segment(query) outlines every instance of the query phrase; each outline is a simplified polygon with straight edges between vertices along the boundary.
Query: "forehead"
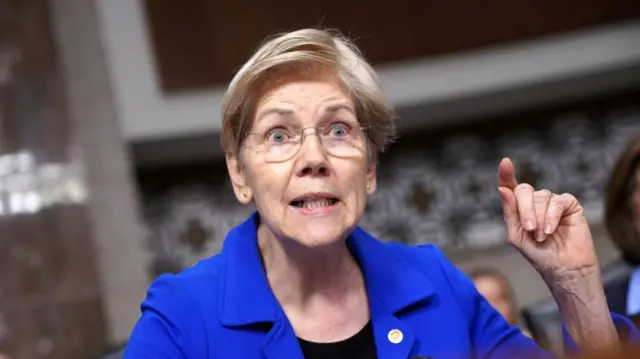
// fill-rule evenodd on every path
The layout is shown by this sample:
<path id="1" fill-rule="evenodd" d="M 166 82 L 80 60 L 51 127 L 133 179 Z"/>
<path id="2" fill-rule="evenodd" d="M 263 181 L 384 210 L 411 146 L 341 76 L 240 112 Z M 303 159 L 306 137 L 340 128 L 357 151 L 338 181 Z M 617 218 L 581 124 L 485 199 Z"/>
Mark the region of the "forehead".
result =
<path id="1" fill-rule="evenodd" d="M 319 121 L 327 120 L 330 116 L 339 115 L 346 120 L 358 120 L 352 99 L 347 93 L 337 82 L 325 77 L 315 77 L 313 78 L 295 78 L 273 85 L 265 90 L 255 109 L 252 126 L 259 128 L 283 121 L 298 123 L 306 123 L 310 125 Z"/>
<path id="2" fill-rule="evenodd" d="M 332 102 L 337 103 L 346 103 L 351 105 L 351 98 L 343 88 L 331 79 L 321 78 L 301 79 L 293 79 L 264 89 L 256 107 L 258 112 L 262 109 L 269 106 L 274 106 L 295 111 L 312 110 L 319 106 L 325 105 Z"/>

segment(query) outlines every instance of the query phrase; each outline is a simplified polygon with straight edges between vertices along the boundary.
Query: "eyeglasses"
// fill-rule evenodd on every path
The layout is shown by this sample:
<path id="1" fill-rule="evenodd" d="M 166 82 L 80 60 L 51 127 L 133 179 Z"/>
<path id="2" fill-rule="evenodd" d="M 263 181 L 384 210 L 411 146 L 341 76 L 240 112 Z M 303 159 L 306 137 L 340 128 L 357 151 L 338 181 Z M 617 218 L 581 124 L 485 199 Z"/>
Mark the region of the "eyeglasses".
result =
<path id="1" fill-rule="evenodd" d="M 255 132 L 248 132 L 247 135 L 252 135 L 249 144 L 254 150 L 264 156 L 266 162 L 284 162 L 293 158 L 300 150 L 304 141 L 308 134 L 316 135 L 324 151 L 332 156 L 345 158 L 361 156 L 366 153 L 367 145 L 366 133 L 367 127 L 339 122 L 335 122 L 325 126 L 298 128 L 290 126 L 280 126 Z M 309 132 L 306 130 L 314 130 Z"/>

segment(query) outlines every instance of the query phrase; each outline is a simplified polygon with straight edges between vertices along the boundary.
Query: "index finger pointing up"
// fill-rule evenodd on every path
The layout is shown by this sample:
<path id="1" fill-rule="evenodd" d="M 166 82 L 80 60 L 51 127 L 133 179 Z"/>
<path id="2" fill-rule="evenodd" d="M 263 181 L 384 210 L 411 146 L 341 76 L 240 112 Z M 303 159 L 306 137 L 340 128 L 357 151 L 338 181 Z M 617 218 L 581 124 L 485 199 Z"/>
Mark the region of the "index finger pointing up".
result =
<path id="1" fill-rule="evenodd" d="M 518 185 L 515 175 L 515 167 L 512 161 L 508 158 L 503 158 L 499 165 L 498 172 L 498 179 L 500 187 L 506 187 L 512 190 Z"/>

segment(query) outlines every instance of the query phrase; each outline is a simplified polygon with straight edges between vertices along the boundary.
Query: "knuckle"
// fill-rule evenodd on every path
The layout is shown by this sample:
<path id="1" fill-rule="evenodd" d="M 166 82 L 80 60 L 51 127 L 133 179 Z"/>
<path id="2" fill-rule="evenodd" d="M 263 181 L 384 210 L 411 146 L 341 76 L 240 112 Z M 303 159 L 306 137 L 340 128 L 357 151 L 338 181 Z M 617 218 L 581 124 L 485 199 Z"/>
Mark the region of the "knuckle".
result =
<path id="1" fill-rule="evenodd" d="M 514 188 L 514 192 L 521 193 L 533 192 L 534 190 L 532 186 L 530 184 L 526 183 L 521 183 L 523 184 L 519 184 Z"/>
<path id="2" fill-rule="evenodd" d="M 534 197 L 537 199 L 548 199 L 552 197 L 552 192 L 546 189 L 543 189 L 535 192 L 534 193 Z"/>
<path id="3" fill-rule="evenodd" d="M 578 211 L 582 211 L 583 209 L 581 204 L 578 200 L 573 194 L 567 193 L 562 193 L 562 194 L 554 196 L 551 201 L 551 203 L 554 207 L 573 208 Z"/>
<path id="4" fill-rule="evenodd" d="M 577 198 L 573 195 L 569 193 L 562 193 L 562 194 L 558 196 L 558 200 L 560 201 L 568 204 L 575 201 L 576 202 L 577 202 Z"/>

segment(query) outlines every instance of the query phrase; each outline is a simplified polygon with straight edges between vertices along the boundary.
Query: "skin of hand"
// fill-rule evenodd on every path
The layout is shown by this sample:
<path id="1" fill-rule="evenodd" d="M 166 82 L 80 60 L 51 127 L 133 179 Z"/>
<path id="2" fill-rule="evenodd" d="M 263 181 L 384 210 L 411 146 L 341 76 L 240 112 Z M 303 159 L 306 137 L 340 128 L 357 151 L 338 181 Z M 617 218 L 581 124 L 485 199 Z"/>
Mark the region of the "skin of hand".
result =
<path id="1" fill-rule="evenodd" d="M 506 157 L 501 162 L 498 169 L 499 192 L 502 198 L 508 240 L 531 264 L 538 272 L 549 288 L 559 307 L 566 328 L 571 336 L 583 349 L 601 350 L 619 346 L 619 341 L 605 298 L 601 276 L 591 232 L 582 207 L 578 200 L 571 194 L 555 194 L 545 189 L 535 189 L 530 185 L 516 180 L 514 163 Z"/>

